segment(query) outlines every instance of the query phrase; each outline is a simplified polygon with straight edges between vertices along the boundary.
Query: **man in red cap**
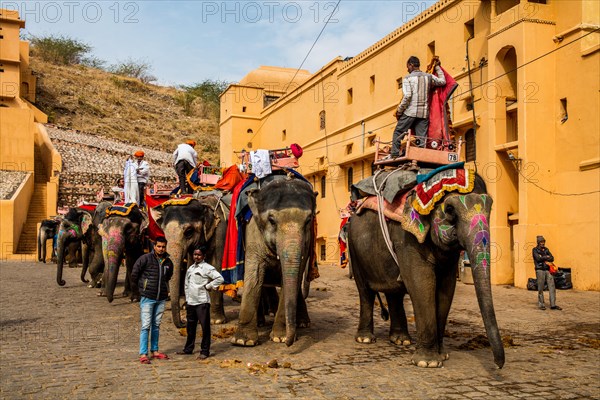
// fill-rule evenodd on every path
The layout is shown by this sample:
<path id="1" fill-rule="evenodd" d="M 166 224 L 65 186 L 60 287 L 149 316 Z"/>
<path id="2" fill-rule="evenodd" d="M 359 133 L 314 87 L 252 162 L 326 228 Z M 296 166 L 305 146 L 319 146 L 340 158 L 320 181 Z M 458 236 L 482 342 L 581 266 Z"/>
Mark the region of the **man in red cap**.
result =
<path id="1" fill-rule="evenodd" d="M 175 170 L 178 176 L 181 194 L 189 193 L 193 193 L 193 191 L 187 182 L 187 174 L 197 166 L 197 154 L 194 148 L 197 143 L 193 140 L 187 140 L 186 143 L 179 144 L 173 155 L 173 162 Z"/>

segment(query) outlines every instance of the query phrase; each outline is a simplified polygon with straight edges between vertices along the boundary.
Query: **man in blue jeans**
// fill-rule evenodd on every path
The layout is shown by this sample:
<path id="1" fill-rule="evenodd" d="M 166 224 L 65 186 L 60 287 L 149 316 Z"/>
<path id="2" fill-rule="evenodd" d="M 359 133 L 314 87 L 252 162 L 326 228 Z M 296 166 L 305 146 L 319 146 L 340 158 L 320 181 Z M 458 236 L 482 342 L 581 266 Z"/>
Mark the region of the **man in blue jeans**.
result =
<path id="1" fill-rule="evenodd" d="M 150 332 L 151 340 L 150 350 L 152 359 L 169 359 L 167 355 L 158 351 L 159 335 L 160 324 L 164 311 L 169 288 L 168 282 L 173 274 L 173 264 L 166 251 L 167 241 L 163 236 L 156 239 L 153 252 L 141 256 L 134 265 L 131 276 L 132 282 L 137 282 L 141 297 L 140 303 L 141 317 L 140 345 L 139 349 L 140 359 L 141 364 L 150 364 L 148 349 L 148 338 Z"/>

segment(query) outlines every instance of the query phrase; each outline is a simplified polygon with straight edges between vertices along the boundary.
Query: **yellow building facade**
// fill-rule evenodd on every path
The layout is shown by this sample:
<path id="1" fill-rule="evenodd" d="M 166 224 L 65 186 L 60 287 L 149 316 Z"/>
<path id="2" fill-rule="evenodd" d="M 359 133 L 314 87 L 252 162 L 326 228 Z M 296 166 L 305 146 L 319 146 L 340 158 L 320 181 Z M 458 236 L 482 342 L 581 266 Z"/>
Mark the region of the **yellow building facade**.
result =
<path id="1" fill-rule="evenodd" d="M 29 43 L 20 40 L 20 29 L 24 28 L 25 22 L 20 19 L 17 11 L 0 9 L 0 170 L 26 172 L 25 178 L 11 198 L 0 200 L 0 259 L 18 258 L 35 253 L 36 225 L 44 218 L 56 214 L 56 204 L 58 188 L 58 175 L 62 168 L 61 158 L 52 145 L 43 125 L 48 117 L 34 106 L 36 89 L 36 78 L 29 67 Z"/>
<path id="2" fill-rule="evenodd" d="M 600 120 L 598 116 L 600 108 L 600 2 L 592 0 L 441 0 L 353 58 L 336 58 L 316 72 L 272 67 L 261 67 L 251 72 L 238 84 L 231 85 L 221 96 L 221 161 L 228 165 L 239 161 L 234 152 L 261 148 L 274 149 L 297 143 L 305 149 L 298 168 L 314 185 L 318 192 L 318 251 L 321 261 L 335 263 L 339 258 L 337 239 L 340 221 L 339 212 L 349 202 L 349 185 L 371 175 L 376 137 L 389 142 L 395 125 L 394 112 L 402 96 L 401 82 L 406 73 L 406 61 L 411 54 L 420 57 L 423 68 L 435 54 L 439 56 L 443 66 L 459 83 L 450 105 L 455 130 L 464 143 L 462 154 L 484 179 L 494 200 L 491 219 L 493 283 L 526 287 L 527 278 L 535 276 L 531 254 L 537 234 L 545 236 L 559 266 L 571 268 L 574 288 L 584 290 L 600 290 Z"/>

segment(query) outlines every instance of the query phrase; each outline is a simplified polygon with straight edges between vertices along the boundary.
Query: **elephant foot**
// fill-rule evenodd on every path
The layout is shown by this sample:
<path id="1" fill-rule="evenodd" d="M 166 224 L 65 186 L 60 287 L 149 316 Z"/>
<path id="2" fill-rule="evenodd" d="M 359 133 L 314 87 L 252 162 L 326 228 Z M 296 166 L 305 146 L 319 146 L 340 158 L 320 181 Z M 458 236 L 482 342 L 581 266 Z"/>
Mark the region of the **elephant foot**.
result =
<path id="1" fill-rule="evenodd" d="M 101 291 L 97 293 L 97 296 L 100 297 L 106 297 L 106 294 L 102 291 Z"/>
<path id="2" fill-rule="evenodd" d="M 235 336 L 231 338 L 231 342 L 233 345 L 247 347 L 252 347 L 259 343 L 258 342 L 254 340 L 249 340 L 251 339 L 246 340 L 241 338 L 236 338 Z"/>
<path id="3" fill-rule="evenodd" d="M 273 342 L 278 343 L 285 343 L 287 342 L 287 338 L 285 334 L 281 335 L 276 335 L 273 333 L 272 332 L 270 337 Z M 294 343 L 296 339 L 295 336 L 293 341 Z"/>
<path id="4" fill-rule="evenodd" d="M 411 362 L 415 365 L 421 368 L 439 368 L 443 366 L 443 360 L 440 354 L 434 353 L 427 351 L 421 351 L 416 352 L 411 359 Z"/>
<path id="5" fill-rule="evenodd" d="M 130 291 L 124 291 L 123 293 L 122 291 L 121 297 L 128 297 L 132 294 L 131 293 Z"/>
<path id="6" fill-rule="evenodd" d="M 411 337 L 407 334 L 401 333 L 397 334 L 391 333 L 389 337 L 390 341 L 391 342 L 397 345 L 408 346 L 410 346 L 411 342 Z"/>
<path id="7" fill-rule="evenodd" d="M 216 325 L 224 324 L 228 321 L 227 320 L 225 316 L 216 316 L 213 318 L 211 318 L 211 324 Z"/>
<path id="8" fill-rule="evenodd" d="M 359 343 L 370 344 L 370 343 L 374 343 L 376 342 L 376 338 L 374 334 L 370 332 L 358 332 L 355 336 L 355 341 Z"/>
<path id="9" fill-rule="evenodd" d="M 297 323 L 297 327 L 300 328 L 309 328 L 311 324 L 310 325 L 310 321 L 300 321 Z"/>

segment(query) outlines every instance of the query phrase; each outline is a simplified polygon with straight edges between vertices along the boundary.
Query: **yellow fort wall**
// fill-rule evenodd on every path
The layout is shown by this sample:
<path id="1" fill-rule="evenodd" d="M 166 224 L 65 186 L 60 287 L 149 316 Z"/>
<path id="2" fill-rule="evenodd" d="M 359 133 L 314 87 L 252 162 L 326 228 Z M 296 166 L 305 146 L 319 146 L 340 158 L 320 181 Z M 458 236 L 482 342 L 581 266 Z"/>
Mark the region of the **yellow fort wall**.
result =
<path id="1" fill-rule="evenodd" d="M 35 196 L 34 185 L 45 184 L 47 187 L 45 216 L 55 215 L 58 186 L 58 174 L 61 170 L 62 164 L 60 156 L 53 147 L 42 124 L 47 122 L 47 116 L 30 103 L 35 101 L 35 91 L 36 79 L 29 66 L 29 43 L 19 40 L 19 32 L 25 25 L 16 11 L 0 9 L 0 63 L 3 71 L 0 71 L 0 169 L 4 170 L 29 172 L 27 176 L 11 199 L 0 200 L 1 215 L 0 220 L 0 259 L 5 259 L 16 252 L 21 234 L 27 218 L 31 199 Z M 41 163 L 41 167 L 35 168 L 37 163 Z M 36 146 L 39 155 L 36 160 Z M 35 176 L 36 171 L 43 176 Z"/>
<path id="2" fill-rule="evenodd" d="M 528 278 L 535 276 L 531 257 L 536 235 L 544 235 L 558 265 L 571 268 L 574 288 L 586 290 L 600 290 L 600 261 L 598 248 L 600 228 L 600 146 L 599 97 L 600 55 L 599 46 L 600 2 L 589 0 L 530 2 L 526 0 L 497 0 L 493 1 L 441 0 L 418 16 L 351 59 L 336 58 L 313 74 L 303 72 L 285 89 L 296 69 L 262 67 L 250 72 L 239 84 L 230 86 L 221 96 L 221 160 L 227 164 L 237 161 L 233 151 L 284 147 L 296 142 L 304 148 L 299 169 L 314 185 L 318 192 L 318 254 L 322 262 L 338 263 L 337 238 L 340 221 L 338 211 L 349 202 L 348 181 L 356 182 L 370 175 L 374 152 L 373 137 L 389 141 L 396 122 L 392 115 L 402 95 L 397 82 L 407 74 L 405 66 L 409 56 L 414 55 L 421 59 L 423 69 L 433 54 L 440 56 L 443 66 L 457 81 L 459 86 L 451 102 L 452 117 L 458 135 L 463 137 L 473 125 L 473 115 L 468 106 L 474 103 L 476 125 L 476 165 L 494 199 L 491 219 L 493 283 L 525 287 Z M 470 92 L 465 49 L 468 41 L 473 97 Z M 323 110 L 326 126 L 320 125 Z M 270 101 L 277 100 L 265 106 L 265 95 Z M 566 104 L 569 119 L 564 120 Z"/>

